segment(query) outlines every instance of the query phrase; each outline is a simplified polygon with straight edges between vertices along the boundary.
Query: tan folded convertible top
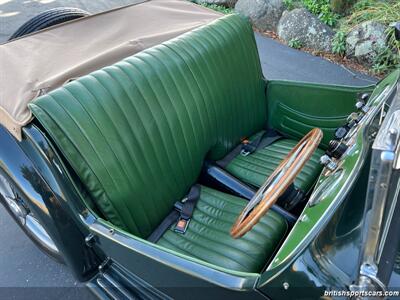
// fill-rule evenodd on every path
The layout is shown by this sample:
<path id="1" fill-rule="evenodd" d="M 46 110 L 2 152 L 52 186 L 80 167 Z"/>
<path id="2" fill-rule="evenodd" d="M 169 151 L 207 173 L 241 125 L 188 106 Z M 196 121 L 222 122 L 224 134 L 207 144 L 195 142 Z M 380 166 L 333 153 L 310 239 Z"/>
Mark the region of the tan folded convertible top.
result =
<path id="1" fill-rule="evenodd" d="M 16 138 L 21 139 L 21 128 L 32 120 L 32 115 L 27 106 L 30 101 L 38 96 L 62 85 L 69 80 L 82 76 L 102 67 L 109 65 L 142 50 L 170 39 L 219 18 L 221 14 L 185 1 L 173 0 L 152 0 L 120 8 L 73 21 L 0 45 L 0 124 L 7 128 Z"/>

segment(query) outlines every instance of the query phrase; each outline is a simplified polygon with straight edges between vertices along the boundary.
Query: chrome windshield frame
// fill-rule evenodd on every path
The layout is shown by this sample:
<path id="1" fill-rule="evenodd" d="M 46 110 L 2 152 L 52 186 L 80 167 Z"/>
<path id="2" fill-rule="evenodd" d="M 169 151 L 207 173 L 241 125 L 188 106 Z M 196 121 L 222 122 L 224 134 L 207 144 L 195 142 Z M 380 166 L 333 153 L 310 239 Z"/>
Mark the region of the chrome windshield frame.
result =
<path id="1" fill-rule="evenodd" d="M 392 172 L 400 168 L 399 158 L 400 146 L 400 84 L 398 81 L 394 97 L 389 109 L 372 146 L 372 154 L 366 199 L 366 203 L 364 215 L 363 234 L 363 241 L 359 261 L 359 271 L 358 282 L 352 288 L 356 290 L 367 290 L 374 289 L 385 290 L 385 286 L 378 277 L 378 268 L 381 258 L 388 231 L 393 215 L 393 209 L 396 205 L 398 200 L 398 193 L 400 182 L 391 180 Z M 396 189 L 390 189 L 391 185 L 395 185 Z"/>

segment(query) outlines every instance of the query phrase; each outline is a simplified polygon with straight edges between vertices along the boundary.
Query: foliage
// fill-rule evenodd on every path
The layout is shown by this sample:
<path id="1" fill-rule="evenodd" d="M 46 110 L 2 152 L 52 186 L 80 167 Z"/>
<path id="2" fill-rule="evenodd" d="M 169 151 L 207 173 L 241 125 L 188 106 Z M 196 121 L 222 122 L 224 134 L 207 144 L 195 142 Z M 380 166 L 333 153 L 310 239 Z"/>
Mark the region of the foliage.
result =
<path id="1" fill-rule="evenodd" d="M 199 4 L 210 9 L 212 9 L 221 13 L 225 14 L 229 14 L 233 12 L 233 9 L 231 8 L 220 5 L 214 4 L 203 3 Z"/>
<path id="2" fill-rule="evenodd" d="M 332 52 L 339 55 L 344 56 L 346 51 L 346 36 L 354 27 L 365 21 L 376 21 L 386 26 L 388 26 L 393 22 L 400 21 L 400 0 L 345 0 L 341 1 L 331 0 L 283 0 L 285 6 L 289 11 L 299 6 L 303 6 L 322 21 L 329 26 L 339 28 L 332 42 Z M 377 55 L 374 60 L 372 71 L 378 74 L 386 74 L 392 70 L 400 67 L 400 42 L 396 41 L 394 37 L 394 30 L 388 27 L 387 33 L 387 46 L 379 49 Z M 220 5 L 203 3 L 201 5 L 225 14 L 233 13 L 233 9 L 225 7 Z M 299 49 L 303 46 L 298 39 L 291 39 L 288 44 L 292 48 Z M 337 8 L 339 4 L 346 8 L 341 11 L 341 15 L 336 14 L 341 10 Z M 353 8 L 349 9 L 352 4 Z"/>
<path id="3" fill-rule="evenodd" d="M 338 18 L 337 14 L 333 13 L 330 8 L 330 6 L 324 6 L 321 8 L 321 12 L 319 16 L 320 20 L 329 26 L 333 27 L 334 26 L 335 26 L 338 20 Z"/>
<path id="4" fill-rule="evenodd" d="M 344 15 L 349 12 L 351 7 L 353 6 L 356 1 L 357 0 L 331 0 L 330 3 L 331 8 L 333 12 L 338 13 L 342 15 Z"/>
<path id="5" fill-rule="evenodd" d="M 332 44 L 332 52 L 339 55 L 344 56 L 346 51 L 346 33 L 343 31 L 338 31 L 334 37 Z"/>
<path id="6" fill-rule="evenodd" d="M 288 46 L 295 49 L 299 49 L 302 48 L 303 45 L 302 44 L 300 40 L 296 39 L 292 39 L 288 42 Z"/>
<path id="7" fill-rule="evenodd" d="M 323 6 L 329 4 L 329 1 L 325 0 L 304 0 L 302 1 L 305 7 L 312 13 L 316 15 L 320 14 L 321 11 Z"/>
<path id="8" fill-rule="evenodd" d="M 288 10 L 291 10 L 295 8 L 295 5 L 294 0 L 283 0 L 283 2 L 285 6 Z"/>
<path id="9" fill-rule="evenodd" d="M 390 23 L 395 22 L 400 20 L 400 1 L 396 0 L 388 0 L 384 1 L 374 0 L 360 0 L 354 5 L 352 14 L 345 20 L 345 25 L 352 27 L 362 22 L 371 20 L 379 22 L 385 25 L 389 25 Z"/>
<path id="10" fill-rule="evenodd" d="M 332 10 L 330 4 L 330 0 L 302 0 L 303 5 L 313 14 L 318 16 L 321 21 L 328 25 L 332 27 L 335 26 L 338 20 L 339 16 L 335 13 Z"/>
<path id="11" fill-rule="evenodd" d="M 377 55 L 374 59 L 374 62 L 373 66 L 372 71 L 377 74 L 386 74 L 396 69 L 396 68 L 400 68 L 400 50 L 399 52 L 400 47 L 399 46 L 400 42 L 396 41 L 397 45 L 394 48 L 389 45 L 384 47 L 380 48 Z M 389 29 L 392 30 L 394 29 Z"/>
<path id="12" fill-rule="evenodd" d="M 394 33 L 394 29 L 388 26 L 392 23 L 400 20 L 400 1 L 396 0 L 388 0 L 384 1 L 378 0 L 359 0 L 354 6 L 351 15 L 345 18 L 341 27 L 342 31 L 348 32 L 353 28 L 359 24 L 366 21 L 376 21 L 388 27 L 387 32 L 387 46 L 384 47 L 378 50 L 378 54 L 374 60 L 373 71 L 378 74 L 385 74 L 396 68 L 398 68 L 400 63 L 400 42 L 395 40 Z"/>

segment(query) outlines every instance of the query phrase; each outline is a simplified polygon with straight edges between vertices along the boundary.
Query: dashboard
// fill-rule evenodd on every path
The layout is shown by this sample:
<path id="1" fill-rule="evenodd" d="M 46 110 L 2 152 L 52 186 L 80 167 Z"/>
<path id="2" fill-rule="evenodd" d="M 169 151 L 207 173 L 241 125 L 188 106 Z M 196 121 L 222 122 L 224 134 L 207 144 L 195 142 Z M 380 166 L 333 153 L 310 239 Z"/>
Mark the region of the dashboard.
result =
<path id="1" fill-rule="evenodd" d="M 336 129 L 333 139 L 329 142 L 329 146 L 325 154 L 320 158 L 320 162 L 324 167 L 315 189 L 308 202 L 308 206 L 314 206 L 324 199 L 338 184 L 344 184 L 340 179 L 343 175 L 343 170 L 346 166 L 347 159 L 354 159 L 354 155 L 360 156 L 362 153 L 361 148 L 368 148 L 376 136 L 383 121 L 389 106 L 385 103 L 387 99 L 393 91 L 393 86 L 387 85 L 379 95 L 369 100 L 370 94 L 361 94 L 355 106 L 355 111 L 348 116 L 346 124 Z"/>
<path id="2" fill-rule="evenodd" d="M 305 207 L 291 231 L 267 270 L 279 270 L 278 266 L 284 266 L 283 262 L 287 261 L 297 253 L 306 247 L 312 242 L 331 219 L 339 207 L 350 193 L 371 151 L 373 141 L 378 133 L 389 107 L 389 100 L 396 90 L 397 79 L 388 78 L 378 83 L 372 94 L 365 94 L 359 95 L 353 112 L 349 114 L 346 123 L 342 126 L 337 128 L 325 154 L 321 158 L 320 162 L 324 167 L 318 179 Z"/>

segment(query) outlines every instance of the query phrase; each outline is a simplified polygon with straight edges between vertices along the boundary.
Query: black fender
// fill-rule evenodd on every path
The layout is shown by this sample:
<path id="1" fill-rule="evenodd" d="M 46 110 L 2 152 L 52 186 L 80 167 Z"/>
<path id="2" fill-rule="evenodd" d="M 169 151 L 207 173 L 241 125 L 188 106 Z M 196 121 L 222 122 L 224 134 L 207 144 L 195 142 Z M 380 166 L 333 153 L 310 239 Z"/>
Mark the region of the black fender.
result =
<path id="1" fill-rule="evenodd" d="M 98 266 L 102 260 L 86 242 L 85 238 L 89 235 L 88 225 L 93 217 L 85 207 L 61 161 L 54 149 L 44 135 L 36 126 L 31 124 L 23 128 L 23 141 L 17 141 L 4 127 L 0 126 L 0 170 L 10 182 L 14 191 L 39 221 L 55 244 L 60 252 L 64 261 L 79 281 L 87 281 L 97 274 Z"/>

